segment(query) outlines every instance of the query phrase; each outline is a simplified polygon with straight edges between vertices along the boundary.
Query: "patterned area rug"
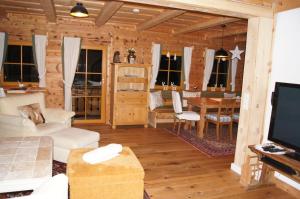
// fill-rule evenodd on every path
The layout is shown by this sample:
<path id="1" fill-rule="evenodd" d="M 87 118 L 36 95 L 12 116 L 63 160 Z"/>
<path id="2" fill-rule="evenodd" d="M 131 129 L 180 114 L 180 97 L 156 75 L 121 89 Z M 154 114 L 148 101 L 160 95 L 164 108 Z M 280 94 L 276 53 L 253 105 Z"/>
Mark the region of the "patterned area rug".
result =
<path id="1" fill-rule="evenodd" d="M 201 139 L 196 136 L 196 130 L 194 127 L 191 132 L 188 130 L 184 130 L 182 127 L 180 131 L 179 137 L 188 143 L 192 145 L 200 151 L 210 156 L 216 157 L 221 156 L 232 155 L 235 153 L 236 131 L 237 131 L 235 126 L 233 129 L 234 141 L 230 141 L 230 137 L 228 132 L 227 131 L 227 127 L 223 127 L 223 128 L 220 134 L 220 141 L 217 141 L 216 137 L 215 126 L 209 126 L 208 131 L 207 135 L 204 131 L 204 137 L 205 138 Z M 173 131 L 173 128 L 167 128 L 166 130 L 170 133 L 176 135 L 177 135 L 177 127 L 175 131 Z"/>
<path id="2" fill-rule="evenodd" d="M 66 164 L 53 160 L 53 165 L 52 174 L 53 176 L 58 174 L 61 173 L 66 173 Z M 16 192 L 4 193 L 0 194 L 0 199 L 8 198 L 17 197 L 28 195 L 33 191 L 22 191 L 20 192 Z M 150 199 L 150 198 L 146 191 L 144 191 L 144 199 Z"/>

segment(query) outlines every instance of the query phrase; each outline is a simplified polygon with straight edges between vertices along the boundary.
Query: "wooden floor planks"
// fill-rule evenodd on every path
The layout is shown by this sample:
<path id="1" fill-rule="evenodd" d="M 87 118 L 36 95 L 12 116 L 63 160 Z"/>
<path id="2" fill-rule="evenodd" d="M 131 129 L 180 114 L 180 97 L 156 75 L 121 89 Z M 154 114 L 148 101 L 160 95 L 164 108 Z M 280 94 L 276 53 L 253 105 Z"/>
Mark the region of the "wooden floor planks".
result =
<path id="1" fill-rule="evenodd" d="M 247 190 L 239 184 L 239 176 L 230 170 L 230 165 L 233 161 L 233 156 L 213 158 L 202 153 L 187 143 L 168 133 L 162 128 L 155 129 L 151 128 L 146 129 L 137 127 L 121 127 L 113 130 L 108 126 L 84 125 L 80 125 L 80 127 L 100 132 L 101 138 L 100 145 L 104 145 L 110 143 L 119 143 L 125 146 L 129 146 L 136 154 L 144 168 L 145 172 L 145 188 L 152 199 L 238 199 L 242 198 L 245 199 L 293 199 L 295 198 L 278 188 L 270 186 L 252 190 Z"/>

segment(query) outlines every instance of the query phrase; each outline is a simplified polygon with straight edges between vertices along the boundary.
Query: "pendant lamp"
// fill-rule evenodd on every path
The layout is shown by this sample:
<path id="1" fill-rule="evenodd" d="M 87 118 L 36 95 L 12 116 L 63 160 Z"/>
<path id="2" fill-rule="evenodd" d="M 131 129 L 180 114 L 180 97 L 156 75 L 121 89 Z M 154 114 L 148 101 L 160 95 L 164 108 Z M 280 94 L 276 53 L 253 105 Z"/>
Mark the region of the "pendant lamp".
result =
<path id="1" fill-rule="evenodd" d="M 228 55 L 227 51 L 223 49 L 223 43 L 224 29 L 226 26 L 224 25 L 222 25 L 222 46 L 217 52 L 216 50 L 215 57 L 218 58 L 224 58 L 224 59 L 228 57 Z"/>
<path id="2" fill-rule="evenodd" d="M 88 12 L 86 8 L 84 7 L 82 3 L 77 3 L 76 6 L 74 6 L 71 10 L 70 14 L 71 16 L 83 18 L 84 17 L 88 17 Z"/>

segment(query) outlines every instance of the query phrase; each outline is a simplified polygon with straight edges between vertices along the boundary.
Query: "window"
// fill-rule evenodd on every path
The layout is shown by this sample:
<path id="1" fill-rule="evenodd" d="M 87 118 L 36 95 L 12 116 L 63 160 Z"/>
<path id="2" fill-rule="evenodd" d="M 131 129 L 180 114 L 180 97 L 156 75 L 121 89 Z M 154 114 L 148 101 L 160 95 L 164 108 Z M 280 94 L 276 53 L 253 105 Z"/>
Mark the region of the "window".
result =
<path id="1" fill-rule="evenodd" d="M 6 58 L 4 63 L 3 72 L 3 82 L 13 83 L 14 82 L 19 82 L 23 83 L 30 82 L 37 82 L 39 81 L 38 76 L 38 72 L 34 63 L 33 54 L 33 49 L 31 45 L 8 45 L 7 49 Z"/>
<path id="2" fill-rule="evenodd" d="M 166 52 L 163 51 L 161 57 L 160 63 L 159 70 L 156 82 L 157 87 L 162 86 L 164 82 L 164 84 L 170 86 L 173 84 L 177 86 L 177 87 L 181 87 L 182 83 L 182 57 L 180 53 L 176 53 L 176 57 L 174 52 L 169 52 L 170 56 L 168 57 Z"/>
<path id="3" fill-rule="evenodd" d="M 225 88 L 228 86 L 228 82 L 227 80 L 229 76 L 228 74 L 229 72 L 229 60 L 228 58 L 224 60 L 224 58 L 215 58 L 214 61 L 214 63 L 212 71 L 208 85 L 208 87 L 221 87 Z"/>
<path id="4" fill-rule="evenodd" d="M 80 55 L 78 63 L 76 70 L 72 88 L 73 109 L 76 113 L 75 118 L 77 120 L 101 120 L 103 115 L 101 114 L 102 112 L 101 105 L 104 98 L 102 94 L 102 83 L 103 67 L 102 67 L 105 63 L 103 59 L 104 54 L 103 50 L 99 49 L 81 49 Z"/>

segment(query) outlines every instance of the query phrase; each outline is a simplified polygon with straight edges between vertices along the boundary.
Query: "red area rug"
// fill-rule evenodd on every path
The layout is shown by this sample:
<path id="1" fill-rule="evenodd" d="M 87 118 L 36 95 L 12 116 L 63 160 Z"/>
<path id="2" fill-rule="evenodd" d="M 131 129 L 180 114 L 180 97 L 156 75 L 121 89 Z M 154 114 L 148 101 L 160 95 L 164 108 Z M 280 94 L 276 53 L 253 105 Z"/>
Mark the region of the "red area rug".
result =
<path id="1" fill-rule="evenodd" d="M 196 136 L 196 130 L 194 127 L 191 132 L 188 130 L 184 130 L 183 127 L 180 131 L 179 138 L 180 138 L 193 146 L 200 151 L 210 156 L 215 157 L 223 156 L 232 155 L 235 153 L 236 132 L 236 127 L 233 128 L 234 139 L 233 140 L 235 141 L 230 141 L 230 137 L 225 126 L 222 130 L 221 132 L 220 141 L 217 141 L 216 137 L 215 126 L 210 126 L 207 135 L 204 131 L 204 137 L 205 138 L 201 139 Z M 177 135 L 177 127 L 175 131 L 173 131 L 173 128 L 167 128 L 166 130 L 170 133 L 176 135 Z"/>
<path id="2" fill-rule="evenodd" d="M 56 175 L 60 173 L 66 173 L 66 164 L 64 163 L 53 160 L 53 164 L 52 173 L 53 176 Z M 0 199 L 8 198 L 17 197 L 28 195 L 33 191 L 22 191 L 20 192 L 16 192 L 4 193 L 0 194 Z M 150 199 L 150 198 L 146 191 L 144 191 L 144 199 Z"/>

